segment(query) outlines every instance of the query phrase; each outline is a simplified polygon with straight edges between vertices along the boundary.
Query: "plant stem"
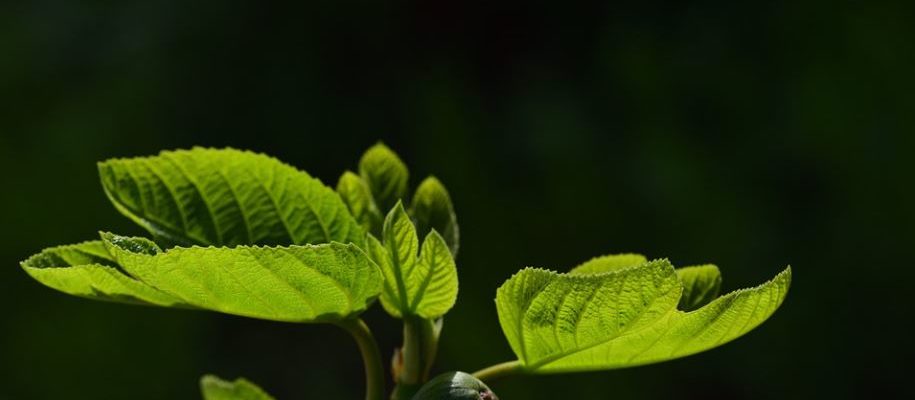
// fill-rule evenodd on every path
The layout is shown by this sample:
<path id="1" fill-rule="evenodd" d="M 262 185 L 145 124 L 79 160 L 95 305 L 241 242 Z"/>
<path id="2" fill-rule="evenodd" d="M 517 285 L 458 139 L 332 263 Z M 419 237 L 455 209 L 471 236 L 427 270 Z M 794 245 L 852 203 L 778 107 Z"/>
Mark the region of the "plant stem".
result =
<path id="1" fill-rule="evenodd" d="M 511 361 L 494 365 L 475 372 L 472 375 L 478 379 L 485 382 L 489 382 L 505 376 L 521 372 L 521 366 L 519 361 Z"/>
<path id="2" fill-rule="evenodd" d="M 396 385 L 392 394 L 391 400 L 409 400 L 427 380 L 437 351 L 438 339 L 442 324 L 441 319 L 434 321 L 414 316 L 404 316 L 403 344 L 397 352 L 393 367 L 395 383 Z"/>
<path id="3" fill-rule="evenodd" d="M 366 400 L 383 400 L 385 390 L 384 386 L 385 378 L 384 369 L 380 352 L 377 344 L 370 330 L 361 318 L 356 318 L 343 321 L 336 324 L 351 334 L 357 343 L 363 358 L 366 378 Z"/>

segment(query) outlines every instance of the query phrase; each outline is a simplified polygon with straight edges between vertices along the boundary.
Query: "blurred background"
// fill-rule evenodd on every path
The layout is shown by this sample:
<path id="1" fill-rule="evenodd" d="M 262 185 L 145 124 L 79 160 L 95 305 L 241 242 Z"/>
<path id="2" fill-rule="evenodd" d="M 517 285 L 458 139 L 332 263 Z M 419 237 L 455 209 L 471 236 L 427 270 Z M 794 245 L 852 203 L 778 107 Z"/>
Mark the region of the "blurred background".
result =
<path id="1" fill-rule="evenodd" d="M 906 370 L 913 358 L 910 331 L 903 329 L 913 316 L 911 251 L 915 246 L 915 98 L 913 2 L 771 1 L 755 4 L 715 1 L 656 4 L 467 4 L 462 2 L 330 1 L 284 4 L 229 1 L 83 2 L 42 0 L 0 5 L 0 227 L 0 399 L 197 399 L 199 375 L 247 376 L 281 399 L 361 399 L 363 388 L 361 364 L 354 342 L 334 326 L 271 323 L 215 314 L 107 304 L 69 297 L 41 286 L 21 271 L 17 263 L 44 247 L 93 239 L 100 228 L 130 235 L 144 233 L 111 207 L 101 190 L 93 163 L 110 157 L 137 156 L 196 145 L 246 148 L 275 155 L 332 185 L 343 170 L 354 169 L 363 149 L 383 139 L 411 166 L 413 185 L 429 173 L 441 177 L 452 193 L 461 226 L 460 301 L 446 319 L 437 371 L 478 369 L 513 357 L 499 328 L 493 304 L 495 289 L 519 267 L 538 266 L 564 270 L 596 255 L 628 251 L 669 258 L 678 265 L 712 262 L 722 267 L 725 290 L 757 285 L 791 263 L 795 276 L 789 297 L 774 317 L 750 334 L 720 349 L 663 364 L 598 373 L 509 378 L 492 385 L 503 399 L 683 399 L 894 398 L 912 391 Z M 387 355 L 399 342 L 400 326 L 375 306 L 367 316 Z"/>

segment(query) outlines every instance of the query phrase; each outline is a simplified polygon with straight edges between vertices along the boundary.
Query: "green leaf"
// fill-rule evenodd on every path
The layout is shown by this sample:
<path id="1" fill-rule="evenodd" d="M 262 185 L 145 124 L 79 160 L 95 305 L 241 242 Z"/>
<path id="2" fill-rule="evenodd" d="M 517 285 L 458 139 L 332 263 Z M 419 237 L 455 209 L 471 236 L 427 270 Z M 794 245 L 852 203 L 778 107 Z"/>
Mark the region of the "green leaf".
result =
<path id="1" fill-rule="evenodd" d="M 683 293 L 679 303 L 678 308 L 685 311 L 691 311 L 699 308 L 709 303 L 713 300 L 718 297 L 722 280 L 718 267 L 714 265 L 708 264 L 707 265 L 693 266 L 680 268 L 676 270 L 678 276 L 681 282 L 683 289 Z"/>
<path id="2" fill-rule="evenodd" d="M 679 309 L 686 311 L 690 311 L 707 304 L 718 296 L 721 283 L 720 272 L 716 266 L 710 264 L 706 265 L 685 267 L 675 270 L 683 287 L 683 293 L 679 303 Z M 594 258 L 572 269 L 569 274 L 594 274 L 619 270 L 640 265 L 648 262 L 645 256 L 638 254 L 627 253 L 602 256 Z"/>
<path id="3" fill-rule="evenodd" d="M 682 288 L 676 273 L 668 260 L 657 260 L 634 267 L 598 274 L 562 274 L 546 270 L 529 268 L 517 273 L 497 290 L 496 302 L 501 326 L 523 369 L 529 372 L 538 373 L 612 369 L 664 361 L 711 349 L 743 335 L 767 319 L 783 301 L 790 283 L 790 268 L 777 275 L 773 280 L 755 288 L 736 291 L 715 300 L 706 306 L 691 312 L 677 310 Z"/>
<path id="4" fill-rule="evenodd" d="M 169 244 L 231 246 L 249 244 L 296 244 L 337 242 L 362 244 L 364 232 L 335 192 L 307 174 L 266 155 L 231 149 L 213 149 L 195 148 L 191 150 L 163 151 L 158 156 L 109 160 L 98 164 L 102 183 L 108 197 L 119 211 L 148 230 L 158 239 Z"/>
<path id="5" fill-rule="evenodd" d="M 439 231 L 451 250 L 452 254 L 456 257 L 459 245 L 459 230 L 456 216 L 449 193 L 438 179 L 430 176 L 425 179 L 418 187 L 413 197 L 411 207 L 411 213 L 415 220 L 419 235 L 424 236 L 433 230 Z"/>
<path id="6" fill-rule="evenodd" d="M 616 254 L 597 257 L 583 263 L 570 271 L 571 274 L 592 274 L 613 271 L 641 265 L 648 262 L 647 258 L 641 254 L 627 253 L 622 254 Z"/>
<path id="7" fill-rule="evenodd" d="M 213 375 L 204 375 L 200 381 L 200 385 L 204 400 L 273 400 L 275 399 L 259 387 L 253 383 L 243 378 L 239 378 L 234 381 L 225 381 Z"/>
<path id="8" fill-rule="evenodd" d="M 77 244 L 48 248 L 21 263 L 22 268 L 32 277 L 44 285 L 68 294 L 94 299 L 135 304 L 169 306 L 182 306 L 182 301 L 145 284 L 123 273 L 114 260 L 108 253 L 101 241 L 91 241 Z"/>
<path id="9" fill-rule="evenodd" d="M 225 313 L 263 319 L 296 322 L 335 322 L 360 313 L 365 310 L 381 291 L 383 278 L 377 266 L 354 244 L 342 244 L 334 242 L 328 244 L 280 247 L 241 246 L 232 248 L 218 247 L 178 247 L 163 251 L 147 239 L 126 237 L 105 233 L 103 239 L 109 252 L 128 273 L 147 284 L 172 295 L 193 306 Z"/>
<path id="10" fill-rule="evenodd" d="M 383 221 L 383 217 L 376 204 L 368 186 L 361 177 L 347 170 L 340 178 L 337 185 L 336 190 L 352 214 L 363 228 L 363 229 L 376 235 L 380 235 Z"/>
<path id="11" fill-rule="evenodd" d="M 382 213 L 387 212 L 399 201 L 405 198 L 407 194 L 409 175 L 407 167 L 397 155 L 392 150 L 382 143 L 378 143 L 367 150 L 362 157 L 359 163 L 359 172 L 369 187 L 375 201 Z"/>
<path id="12" fill-rule="evenodd" d="M 420 249 L 416 234 L 416 230 L 406 213 L 401 203 L 398 202 L 385 219 L 383 233 L 383 243 L 371 236 L 367 240 L 367 247 L 370 257 L 380 266 L 385 278 L 385 286 L 381 296 L 381 302 L 386 311 L 393 316 L 400 318 L 406 315 L 414 315 L 429 319 L 437 318 L 447 313 L 457 300 L 458 282 L 456 266 L 449 248 L 442 237 L 434 230 L 427 235 Z"/>

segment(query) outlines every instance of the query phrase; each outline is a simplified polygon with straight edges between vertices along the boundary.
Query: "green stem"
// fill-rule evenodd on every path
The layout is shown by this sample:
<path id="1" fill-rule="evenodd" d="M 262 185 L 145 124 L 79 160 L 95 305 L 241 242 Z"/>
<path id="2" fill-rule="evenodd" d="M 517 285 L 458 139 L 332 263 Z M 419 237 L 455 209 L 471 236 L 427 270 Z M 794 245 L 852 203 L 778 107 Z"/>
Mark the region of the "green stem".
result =
<path id="1" fill-rule="evenodd" d="M 521 366 L 519 361 L 511 361 L 494 365 L 475 372 L 472 375 L 478 379 L 485 382 L 490 382 L 505 376 L 521 372 L 522 371 Z"/>
<path id="2" fill-rule="evenodd" d="M 363 358 L 366 377 L 366 400 L 383 400 L 385 390 L 384 386 L 385 378 L 384 369 L 380 352 L 377 344 L 370 330 L 361 318 L 356 318 L 343 321 L 336 324 L 351 334 L 357 343 Z"/>
<path id="3" fill-rule="evenodd" d="M 403 343 L 401 350 L 401 354 L 403 362 L 397 380 L 397 384 L 404 384 L 413 385 L 421 383 L 422 379 L 422 372 L 424 368 L 423 357 L 423 349 L 422 320 L 416 317 L 404 316 Z"/>
<path id="4" fill-rule="evenodd" d="M 406 316 L 402 319 L 404 323 L 403 336 L 403 344 L 397 352 L 393 363 L 394 377 L 396 385 L 391 400 L 409 400 L 429 378 L 429 374 L 437 351 L 438 340 L 442 325 L 441 318 L 435 321 L 415 316 Z"/>

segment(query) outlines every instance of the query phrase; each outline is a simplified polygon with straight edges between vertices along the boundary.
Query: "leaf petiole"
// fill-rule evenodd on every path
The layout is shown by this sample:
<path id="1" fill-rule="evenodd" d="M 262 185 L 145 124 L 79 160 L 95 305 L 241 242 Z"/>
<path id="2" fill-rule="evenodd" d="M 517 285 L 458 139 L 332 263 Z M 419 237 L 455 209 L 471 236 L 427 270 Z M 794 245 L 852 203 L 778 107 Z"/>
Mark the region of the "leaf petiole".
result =
<path id="1" fill-rule="evenodd" d="M 368 327 L 361 318 L 354 318 L 341 321 L 336 324 L 351 334 L 357 343 L 363 358 L 366 378 L 366 400 L 383 400 L 385 391 L 385 375 L 380 352 L 377 343 Z"/>
<path id="2" fill-rule="evenodd" d="M 471 374 L 478 379 L 485 382 L 491 382 L 505 376 L 516 374 L 522 372 L 520 361 L 514 360 L 516 361 L 511 361 L 493 365 L 475 372 Z"/>

